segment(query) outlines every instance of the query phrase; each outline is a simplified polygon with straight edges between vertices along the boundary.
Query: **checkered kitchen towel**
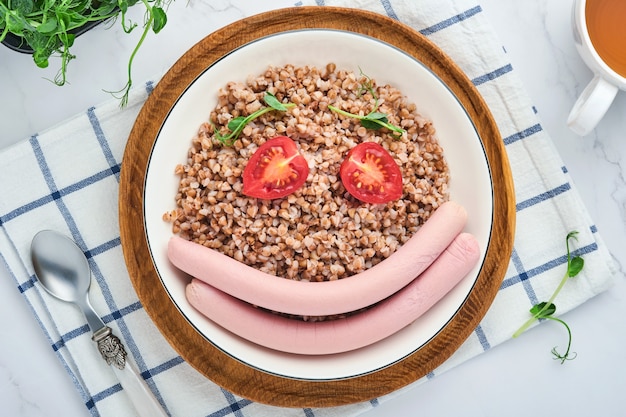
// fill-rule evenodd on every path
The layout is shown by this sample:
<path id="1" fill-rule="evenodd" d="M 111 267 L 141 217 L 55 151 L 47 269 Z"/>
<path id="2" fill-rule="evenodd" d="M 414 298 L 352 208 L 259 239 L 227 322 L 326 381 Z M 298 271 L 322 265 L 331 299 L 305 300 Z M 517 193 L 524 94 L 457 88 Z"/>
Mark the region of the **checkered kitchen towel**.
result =
<path id="1" fill-rule="evenodd" d="M 36 284 L 28 253 L 32 236 L 42 228 L 55 229 L 72 236 L 88 255 L 95 280 L 92 297 L 96 309 L 122 339 L 153 390 L 172 416 L 191 417 L 212 415 L 267 416 L 355 416 L 398 394 L 394 393 L 370 402 L 335 408 L 308 410 L 275 408 L 241 399 L 213 384 L 186 364 L 167 343 L 147 316 L 134 292 L 125 269 L 118 232 L 117 203 L 120 164 L 126 140 L 138 112 L 150 92 L 152 83 L 134 91 L 127 108 L 121 112 L 115 100 L 93 108 L 70 120 L 0 153 L 0 226 L 0 256 L 15 278 L 15 283 L 32 309 L 54 349 L 76 385 L 91 415 L 107 417 L 132 416 L 132 410 L 118 383 L 95 355 L 87 326 L 75 308 L 53 299 Z M 417 385 L 510 338 L 515 329 L 528 318 L 528 308 L 539 300 L 547 299 L 565 270 L 564 237 L 571 230 L 579 230 L 576 252 L 583 255 L 587 266 L 581 275 L 567 284 L 559 297 L 559 312 L 564 313 L 609 287 L 614 275 L 611 259 L 548 136 L 543 130 L 521 85 L 492 31 L 480 6 L 473 0 L 364 0 L 336 1 L 326 0 L 325 5 L 344 5 L 377 11 L 412 26 L 437 44 L 459 64 L 482 93 L 495 116 L 509 153 L 516 188 L 517 208 L 517 229 L 514 251 L 504 281 L 492 307 L 480 325 L 456 354 L 432 374 L 415 383 Z"/>

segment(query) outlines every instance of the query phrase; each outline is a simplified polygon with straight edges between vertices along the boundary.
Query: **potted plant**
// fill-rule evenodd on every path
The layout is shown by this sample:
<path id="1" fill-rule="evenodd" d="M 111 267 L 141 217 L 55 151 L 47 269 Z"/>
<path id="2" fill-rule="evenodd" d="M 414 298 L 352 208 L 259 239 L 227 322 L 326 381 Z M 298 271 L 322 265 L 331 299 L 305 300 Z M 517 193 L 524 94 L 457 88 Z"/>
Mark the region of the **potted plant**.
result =
<path id="1" fill-rule="evenodd" d="M 53 81 L 60 86 L 66 84 L 66 72 L 68 64 L 75 57 L 70 51 L 76 37 L 100 23 L 109 19 L 119 19 L 125 32 L 129 33 L 139 25 L 130 21 L 126 16 L 128 8 L 138 4 L 144 5 L 146 11 L 143 23 L 143 32 L 129 59 L 127 84 L 118 92 L 122 107 L 126 105 L 129 91 L 132 85 L 131 69 L 133 60 L 145 38 L 150 31 L 157 33 L 165 26 L 167 19 L 165 9 L 172 0 L 0 0 L 0 40 L 5 46 L 20 52 L 32 54 L 34 62 L 40 68 L 48 68 L 50 56 L 59 56 L 61 60 L 59 70 Z"/>

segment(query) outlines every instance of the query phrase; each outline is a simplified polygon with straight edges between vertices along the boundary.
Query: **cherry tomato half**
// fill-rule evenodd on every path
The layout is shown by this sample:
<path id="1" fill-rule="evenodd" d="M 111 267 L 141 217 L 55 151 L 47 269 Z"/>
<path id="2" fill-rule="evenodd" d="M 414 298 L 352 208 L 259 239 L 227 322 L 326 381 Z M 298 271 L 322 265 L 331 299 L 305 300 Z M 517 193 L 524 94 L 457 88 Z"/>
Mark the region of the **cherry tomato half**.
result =
<path id="1" fill-rule="evenodd" d="M 371 142 L 366 142 L 358 145 L 349 151 L 340 168 L 340 174 L 342 182 L 349 193 L 356 198 L 364 202 L 377 204 L 392 201 L 402 197 L 402 178 L 401 171 L 391 155 L 379 144 Z"/>
<path id="2" fill-rule="evenodd" d="M 275 199 L 291 194 L 302 186 L 306 180 L 309 172 L 307 161 L 299 152 L 294 141 L 285 136 L 278 136 L 267 141 L 259 147 L 249 160 L 243 172 L 243 193 L 251 197 L 266 199 Z"/>

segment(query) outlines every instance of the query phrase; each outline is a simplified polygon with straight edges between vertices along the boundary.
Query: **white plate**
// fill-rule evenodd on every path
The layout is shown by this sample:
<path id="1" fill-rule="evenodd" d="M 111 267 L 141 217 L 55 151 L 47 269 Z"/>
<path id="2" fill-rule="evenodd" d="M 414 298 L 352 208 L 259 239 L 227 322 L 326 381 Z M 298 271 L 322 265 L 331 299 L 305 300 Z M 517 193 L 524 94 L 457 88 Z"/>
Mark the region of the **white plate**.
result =
<path id="1" fill-rule="evenodd" d="M 483 147 L 473 123 L 455 96 L 437 76 L 415 59 L 394 47 L 373 38 L 350 32 L 321 29 L 312 29 L 282 33 L 259 39 L 232 52 L 211 66 L 190 85 L 177 101 L 162 126 L 151 154 L 145 182 L 144 202 L 146 235 L 156 269 L 173 302 L 194 327 L 212 343 L 233 357 L 259 370 L 289 378 L 312 380 L 330 380 L 348 378 L 372 372 L 399 361 L 423 346 L 442 329 L 464 302 L 476 280 L 490 239 L 493 210 L 493 193 L 488 163 Z M 167 242 L 172 235 L 171 224 L 162 221 L 162 215 L 175 208 L 174 197 L 177 191 L 179 178 L 174 173 L 175 164 L 184 163 L 192 138 L 216 104 L 218 88 L 230 81 L 244 82 L 248 76 L 261 74 L 269 65 L 280 66 L 287 64 L 323 67 L 331 61 L 339 68 L 359 72 L 359 67 L 379 84 L 388 83 L 397 87 L 417 106 L 419 113 L 432 120 L 449 166 L 451 178 L 449 185 L 450 198 L 466 208 L 469 220 L 465 230 L 476 236 L 481 248 L 481 261 L 453 290 L 418 320 L 394 335 L 370 346 L 355 351 L 332 355 L 314 356 L 288 354 L 264 348 L 246 341 L 217 326 L 190 306 L 185 297 L 185 286 L 190 278 L 170 265 L 166 255 Z"/>

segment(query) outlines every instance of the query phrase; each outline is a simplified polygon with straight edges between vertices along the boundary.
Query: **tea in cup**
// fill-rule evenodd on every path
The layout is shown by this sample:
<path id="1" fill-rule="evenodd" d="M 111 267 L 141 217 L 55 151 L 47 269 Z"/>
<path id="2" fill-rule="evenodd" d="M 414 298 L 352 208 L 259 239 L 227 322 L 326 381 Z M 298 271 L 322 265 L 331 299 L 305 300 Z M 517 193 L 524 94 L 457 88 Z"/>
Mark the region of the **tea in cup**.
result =
<path id="1" fill-rule="evenodd" d="M 567 123 L 570 128 L 579 135 L 585 135 L 592 131 L 608 110 L 619 90 L 626 90 L 626 0 L 576 0 L 574 4 L 573 15 L 574 36 L 576 47 L 584 62 L 594 73 L 594 77 L 583 91 L 570 112 Z"/>

